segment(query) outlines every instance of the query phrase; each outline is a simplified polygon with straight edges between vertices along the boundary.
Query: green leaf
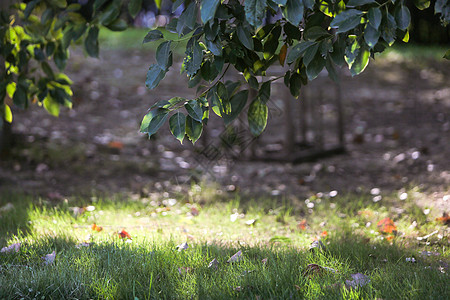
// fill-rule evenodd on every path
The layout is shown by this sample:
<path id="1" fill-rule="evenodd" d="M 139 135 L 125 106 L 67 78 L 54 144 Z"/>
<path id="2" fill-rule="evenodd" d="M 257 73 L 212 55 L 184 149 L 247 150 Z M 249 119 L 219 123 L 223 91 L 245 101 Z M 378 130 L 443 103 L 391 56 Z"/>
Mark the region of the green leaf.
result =
<path id="1" fill-rule="evenodd" d="M 409 24 L 410 24 L 411 18 L 409 10 L 406 6 L 402 5 L 401 5 L 396 9 L 395 14 L 395 18 L 397 26 L 400 30 L 404 30 L 408 28 Z"/>
<path id="2" fill-rule="evenodd" d="M 287 0 L 274 0 L 272 1 L 279 5 L 284 6 L 286 5 Z"/>
<path id="3" fill-rule="evenodd" d="M 381 26 L 381 35 L 384 40 L 391 46 L 394 42 L 396 37 L 396 32 L 397 26 L 395 20 L 395 19 L 392 15 L 388 13 L 385 19 L 384 17 Z"/>
<path id="4" fill-rule="evenodd" d="M 267 124 L 268 113 L 268 109 L 267 105 L 262 102 L 260 98 L 257 97 L 250 105 L 248 112 L 248 120 L 250 132 L 255 136 L 259 136 L 264 130 Z"/>
<path id="5" fill-rule="evenodd" d="M 219 36 L 214 41 L 206 40 L 206 45 L 208 50 L 216 56 L 221 56 L 222 54 L 222 44 Z"/>
<path id="6" fill-rule="evenodd" d="M 421 10 L 423 10 L 429 7 L 430 5 L 430 0 L 414 0 L 414 3 L 417 8 Z"/>
<path id="7" fill-rule="evenodd" d="M 185 136 L 186 130 L 186 117 L 183 113 L 179 112 L 176 112 L 169 120 L 169 127 L 172 134 L 182 143 Z"/>
<path id="8" fill-rule="evenodd" d="M 327 56 L 326 61 L 326 62 L 325 66 L 328 72 L 329 77 L 335 82 L 338 83 L 339 81 L 339 75 L 335 68 L 334 63 L 330 56 Z"/>
<path id="9" fill-rule="evenodd" d="M 186 51 L 186 55 L 184 59 L 184 64 L 186 69 L 186 73 L 190 76 L 191 76 L 195 75 L 200 68 L 202 63 L 203 57 L 203 50 L 199 43 L 196 41 L 194 41 L 192 47 L 188 48 Z"/>
<path id="10" fill-rule="evenodd" d="M 152 31 L 148 32 L 143 41 L 143 43 L 146 43 L 156 41 L 164 37 L 161 31 L 157 30 L 150 30 Z"/>
<path id="11" fill-rule="evenodd" d="M 305 66 L 308 66 L 311 61 L 315 58 L 319 48 L 320 44 L 318 43 L 316 43 L 316 44 L 311 47 L 310 47 L 306 50 L 303 58 L 303 62 Z"/>
<path id="12" fill-rule="evenodd" d="M 350 0 L 347 4 L 347 6 L 352 6 L 352 7 L 356 6 L 360 6 L 371 3 L 376 3 L 376 1 L 374 0 Z"/>
<path id="13" fill-rule="evenodd" d="M 104 5 L 108 0 L 95 0 L 94 4 L 93 6 L 95 11 L 96 11 Z"/>
<path id="14" fill-rule="evenodd" d="M 335 28 L 337 28 L 337 33 L 347 32 L 348 31 L 354 28 L 358 25 L 360 24 L 363 12 L 358 10 L 352 9 L 341 12 L 331 21 L 330 27 Z"/>
<path id="15" fill-rule="evenodd" d="M 303 0 L 287 0 L 286 6 L 284 8 L 282 12 L 284 17 L 292 24 L 295 26 L 299 26 L 300 22 L 303 20 L 303 16 L 304 10 Z"/>
<path id="16" fill-rule="evenodd" d="M 158 108 L 171 108 L 182 102 L 186 102 L 187 100 L 186 98 L 180 97 L 174 97 L 168 100 L 161 100 L 152 105 L 153 106 L 149 109 Z"/>
<path id="17" fill-rule="evenodd" d="M 203 127 L 203 126 L 202 122 L 198 122 L 188 115 L 186 118 L 186 133 L 190 141 L 194 144 L 198 140 L 202 133 Z"/>
<path id="18" fill-rule="evenodd" d="M 205 23 L 214 18 L 215 13 L 220 2 L 220 0 L 203 0 L 201 4 L 200 10 L 202 22 Z"/>
<path id="19" fill-rule="evenodd" d="M 143 120 L 141 124 L 141 132 L 148 133 L 149 137 L 149 138 L 158 131 L 165 122 L 167 119 L 170 110 L 166 109 L 159 108 L 155 110 L 152 110 L 148 113 L 146 115 Z"/>
<path id="20" fill-rule="evenodd" d="M 220 98 L 217 93 L 217 86 L 214 86 L 208 93 L 208 99 L 209 99 L 211 103 L 211 107 L 214 113 L 220 117 L 222 117 L 222 115 L 223 111 L 224 111 L 222 102 Z"/>
<path id="21" fill-rule="evenodd" d="M 365 41 L 370 48 L 373 48 L 378 42 L 379 38 L 381 34 L 379 31 L 372 27 L 372 26 L 369 22 L 366 26 L 364 33 L 364 37 Z"/>
<path id="22" fill-rule="evenodd" d="M 310 47 L 316 44 L 316 42 L 312 41 L 302 41 L 293 47 L 290 51 L 287 56 L 287 61 L 289 64 L 295 61 L 302 56 L 305 51 Z"/>
<path id="23" fill-rule="evenodd" d="M 43 102 L 44 108 L 52 115 L 58 118 L 60 110 L 60 105 L 55 101 L 49 97 L 46 97 Z"/>
<path id="24" fill-rule="evenodd" d="M 165 70 L 161 69 L 161 68 L 158 64 L 154 64 L 149 67 L 147 74 L 145 85 L 146 83 L 147 88 L 152 89 L 154 89 L 165 76 L 166 72 Z"/>
<path id="25" fill-rule="evenodd" d="M 45 61 L 41 62 L 41 67 L 44 72 L 50 79 L 54 78 L 54 73 L 52 69 L 49 64 Z"/>
<path id="26" fill-rule="evenodd" d="M 379 27 L 381 23 L 382 18 L 382 14 L 379 8 L 377 7 L 373 8 L 371 8 L 368 12 L 368 20 L 371 25 L 374 29 L 378 30 Z"/>
<path id="27" fill-rule="evenodd" d="M 315 1 L 313 0 L 303 0 L 303 5 L 304 3 L 305 8 L 312 10 L 313 10 L 314 5 Z"/>
<path id="28" fill-rule="evenodd" d="M 142 7 L 142 0 L 131 0 L 128 5 L 128 10 L 130 14 L 134 19 L 140 11 Z"/>
<path id="29" fill-rule="evenodd" d="M 357 56 L 350 69 L 350 71 L 352 75 L 353 76 L 357 75 L 364 71 L 368 64 L 370 55 L 370 51 L 368 49 L 362 48 L 361 48 Z"/>
<path id="30" fill-rule="evenodd" d="M 443 57 L 444 58 L 448 60 L 450 60 L 450 49 L 448 50 L 447 50 Z"/>
<path id="31" fill-rule="evenodd" d="M 113 21 L 119 17 L 120 13 L 121 12 L 120 1 L 112 1 L 106 8 L 105 10 L 102 10 L 103 12 L 100 17 L 100 24 L 106 26 L 113 22 Z"/>
<path id="32" fill-rule="evenodd" d="M 252 26 L 257 27 L 261 26 L 264 18 L 265 16 L 267 4 L 266 0 L 246 0 L 245 3 L 244 9 L 245 11 L 245 15 L 247 20 Z"/>
<path id="33" fill-rule="evenodd" d="M 273 56 L 276 52 L 278 48 L 279 43 L 279 39 L 281 32 L 281 26 L 277 26 L 273 28 L 273 29 L 267 37 L 265 42 L 264 45 L 264 51 L 263 53 L 264 59 L 268 60 L 273 57 Z"/>
<path id="34" fill-rule="evenodd" d="M 184 105 L 189 115 L 195 120 L 200 122 L 202 121 L 203 113 L 202 107 L 200 105 L 198 101 L 194 100 L 190 100 Z"/>
<path id="35" fill-rule="evenodd" d="M 331 36 L 325 29 L 319 26 L 312 26 L 314 27 L 307 28 L 304 33 L 304 39 L 307 40 L 317 40 L 324 37 Z"/>
<path id="36" fill-rule="evenodd" d="M 317 53 L 315 56 L 307 66 L 306 69 L 307 76 L 310 81 L 311 81 L 316 78 L 325 66 L 325 60 L 321 55 L 320 53 Z"/>
<path id="37" fill-rule="evenodd" d="M 6 122 L 11 123 L 12 123 L 13 119 L 13 115 L 10 107 L 6 104 L 5 103 L 4 114 L 3 118 Z"/>
<path id="38" fill-rule="evenodd" d="M 165 41 L 158 46 L 156 53 L 156 60 L 161 69 L 166 70 L 171 66 L 172 62 L 172 51 L 170 50 L 171 42 L 172 41 Z"/>
<path id="39" fill-rule="evenodd" d="M 184 3 L 185 0 L 176 0 L 172 5 L 171 11 L 173 12 L 171 13 L 174 13 L 180 5 Z"/>
<path id="40" fill-rule="evenodd" d="M 119 18 L 117 19 L 108 25 L 106 27 L 112 31 L 122 31 L 126 30 L 128 26 L 127 25 L 126 21 L 125 21 L 122 19 Z"/>
<path id="41" fill-rule="evenodd" d="M 195 29 L 194 28 L 197 16 L 197 11 L 196 7 L 195 2 L 191 2 L 184 12 L 182 13 L 178 19 L 178 22 L 176 28 L 178 34 L 182 34 L 184 29 L 187 27 L 191 30 Z"/>
<path id="42" fill-rule="evenodd" d="M 266 104 L 269 99 L 270 99 L 271 89 L 271 81 L 267 81 L 262 84 L 260 89 L 258 92 L 257 97 L 260 99 L 262 103 Z"/>
<path id="43" fill-rule="evenodd" d="M 225 114 L 224 113 L 223 118 L 225 125 L 229 125 L 232 121 L 236 119 L 245 107 L 248 97 L 248 90 L 244 90 L 237 93 L 230 98 L 231 109 L 231 113 L 229 114 Z"/>
<path id="44" fill-rule="evenodd" d="M 89 56 L 94 57 L 98 57 L 99 53 L 98 37 L 99 29 L 97 26 L 94 26 L 89 29 L 88 35 L 85 40 L 85 49 Z"/>
<path id="45" fill-rule="evenodd" d="M 53 56 L 53 57 L 55 64 L 58 68 L 58 69 L 62 70 L 65 68 L 67 61 L 68 55 L 68 51 L 60 46 L 58 46 Z"/>
<path id="46" fill-rule="evenodd" d="M 254 49 L 254 46 L 251 34 L 250 33 L 244 26 L 240 25 L 238 25 L 237 30 L 237 34 L 238 38 L 240 41 L 247 49 L 252 50 Z"/>

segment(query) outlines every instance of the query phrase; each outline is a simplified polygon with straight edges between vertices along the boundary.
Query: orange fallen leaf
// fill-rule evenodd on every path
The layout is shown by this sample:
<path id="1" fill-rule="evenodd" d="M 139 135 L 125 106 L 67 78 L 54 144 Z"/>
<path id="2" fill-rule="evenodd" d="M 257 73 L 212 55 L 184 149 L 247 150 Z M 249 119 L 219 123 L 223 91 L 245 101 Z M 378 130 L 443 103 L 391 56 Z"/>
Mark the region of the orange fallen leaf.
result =
<path id="1" fill-rule="evenodd" d="M 377 227 L 380 232 L 386 234 L 391 233 L 395 234 L 397 233 L 397 229 L 394 223 L 391 219 L 387 217 L 381 220 L 377 223 Z"/>
<path id="2" fill-rule="evenodd" d="M 307 223 L 308 222 L 304 219 L 298 223 L 297 227 L 302 230 L 306 230 Z"/>
<path id="3" fill-rule="evenodd" d="M 122 142 L 116 141 L 112 141 L 108 143 L 108 147 L 112 149 L 116 149 L 120 150 L 123 149 L 124 146 Z"/>
<path id="4" fill-rule="evenodd" d="M 321 234 L 322 237 L 326 237 L 328 234 L 328 232 L 324 230 Z"/>
<path id="5" fill-rule="evenodd" d="M 392 235 L 388 236 L 386 238 L 387 241 L 390 241 L 394 239 L 394 236 Z"/>
<path id="6" fill-rule="evenodd" d="M 442 217 L 440 217 L 436 218 L 436 221 L 440 221 L 441 222 L 445 225 L 450 225 L 450 215 L 446 212 L 444 212 Z"/>
<path id="7" fill-rule="evenodd" d="M 103 230 L 103 227 L 101 226 L 96 225 L 96 223 L 93 223 L 93 225 L 91 227 L 93 231 L 95 231 L 99 232 Z"/>
<path id="8" fill-rule="evenodd" d="M 118 232 L 119 237 L 123 239 L 128 238 L 128 239 L 132 239 L 130 234 L 126 231 L 123 228 L 122 230 Z"/>

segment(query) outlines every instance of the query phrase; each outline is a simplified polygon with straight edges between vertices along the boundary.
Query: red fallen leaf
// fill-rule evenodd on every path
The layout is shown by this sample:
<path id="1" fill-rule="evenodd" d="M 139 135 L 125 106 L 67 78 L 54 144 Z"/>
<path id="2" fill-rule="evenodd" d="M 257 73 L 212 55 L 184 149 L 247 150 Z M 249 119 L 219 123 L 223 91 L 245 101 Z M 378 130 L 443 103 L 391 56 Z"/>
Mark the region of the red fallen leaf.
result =
<path id="1" fill-rule="evenodd" d="M 302 230 L 306 230 L 307 223 L 308 222 L 304 219 L 298 223 L 297 227 Z"/>
<path id="2" fill-rule="evenodd" d="M 93 223 L 93 225 L 91 227 L 93 231 L 95 231 L 99 232 L 103 230 L 103 227 L 96 225 L 96 223 Z"/>
<path id="3" fill-rule="evenodd" d="M 281 66 L 284 66 L 285 61 L 287 53 L 287 48 L 288 48 L 286 44 L 285 44 L 281 47 L 279 55 L 279 61 Z"/>
<path id="4" fill-rule="evenodd" d="M 446 212 L 444 212 L 442 217 L 440 217 L 436 218 L 436 221 L 440 221 L 441 222 L 445 225 L 450 225 L 450 215 Z"/>
<path id="5" fill-rule="evenodd" d="M 112 141 L 108 143 L 108 147 L 113 149 L 117 149 L 119 150 L 123 149 L 124 146 L 122 142 L 118 141 Z"/>
<path id="6" fill-rule="evenodd" d="M 328 232 L 324 230 L 321 234 L 322 237 L 326 237 L 328 234 Z"/>
<path id="7" fill-rule="evenodd" d="M 190 212 L 192 216 L 198 216 L 199 214 L 199 210 L 195 207 L 191 207 L 191 208 Z"/>
<path id="8" fill-rule="evenodd" d="M 128 238 L 128 239 L 132 239 L 131 235 L 126 231 L 123 228 L 122 230 L 118 232 L 119 237 L 123 239 Z"/>
<path id="9" fill-rule="evenodd" d="M 387 217 L 381 220 L 377 223 L 378 230 L 382 233 L 391 233 L 396 234 L 397 230 L 397 229 L 394 223 L 391 219 Z"/>

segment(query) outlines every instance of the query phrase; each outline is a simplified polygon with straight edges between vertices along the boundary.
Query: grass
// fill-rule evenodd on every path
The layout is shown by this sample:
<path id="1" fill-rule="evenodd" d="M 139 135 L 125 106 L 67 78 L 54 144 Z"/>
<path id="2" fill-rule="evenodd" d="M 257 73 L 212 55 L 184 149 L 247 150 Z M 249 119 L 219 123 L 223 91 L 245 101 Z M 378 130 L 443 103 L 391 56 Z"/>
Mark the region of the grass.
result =
<path id="1" fill-rule="evenodd" d="M 388 207 L 398 206 L 394 197 L 385 197 L 382 202 L 373 203 L 369 196 L 353 195 L 337 196 L 333 198 L 313 196 L 307 202 L 315 204 L 312 208 L 272 199 L 242 200 L 238 196 L 222 195 L 222 200 L 217 200 L 216 189 L 194 186 L 187 197 L 179 196 L 174 200 L 162 195 L 145 198 L 130 196 L 75 198 L 56 203 L 39 198 L 16 194 L 0 196 L 0 247 L 21 243 L 19 252 L 0 253 L 0 299 L 228 299 L 232 298 L 255 299 L 448 299 L 450 295 L 448 268 L 449 259 L 447 227 L 428 217 L 410 201 L 402 201 L 402 214 L 394 213 Z M 397 235 L 379 233 L 376 223 L 384 217 L 392 217 L 398 230 Z M 344 283 L 357 273 L 367 275 L 370 281 L 357 288 L 347 288 Z M 46 265 L 41 258 L 53 251 L 57 254 L 54 262 Z M 310 243 L 319 238 L 325 248 L 309 250 Z M 238 250 L 242 251 L 242 261 L 226 263 Z M 329 268 L 316 272 L 309 271 L 309 263 Z M 417 241 L 416 236 L 423 236 L 435 230 L 440 232 L 425 240 Z M 124 228 L 133 239 L 123 239 L 116 233 Z M 74 214 L 74 207 L 92 207 L 80 214 Z M 176 246 L 186 241 L 190 247 L 178 252 Z M 91 229 L 93 222 L 104 229 L 100 233 Z M 214 258 L 218 261 L 217 268 L 207 266 Z M 430 251 L 431 256 L 421 255 L 421 251 Z M 408 262 L 406 258 L 415 258 L 417 262 Z M 416 220 L 417 226 L 410 226 Z"/>

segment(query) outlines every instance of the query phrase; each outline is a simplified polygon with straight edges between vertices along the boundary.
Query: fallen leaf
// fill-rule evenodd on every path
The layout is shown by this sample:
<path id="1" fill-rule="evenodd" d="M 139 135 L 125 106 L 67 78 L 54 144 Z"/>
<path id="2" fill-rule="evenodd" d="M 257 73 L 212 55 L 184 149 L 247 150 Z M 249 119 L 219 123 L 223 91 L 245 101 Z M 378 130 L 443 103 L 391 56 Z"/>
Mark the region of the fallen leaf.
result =
<path id="1" fill-rule="evenodd" d="M 370 282 L 370 278 L 369 277 L 365 275 L 360 273 L 355 273 L 357 274 L 351 274 L 351 278 L 352 276 L 353 280 L 346 280 L 346 281 L 345 285 L 347 289 L 362 287 L 366 285 Z"/>
<path id="2" fill-rule="evenodd" d="M 446 212 L 444 212 L 442 217 L 436 218 L 436 221 L 438 221 L 444 224 L 445 225 L 450 225 L 450 215 Z"/>
<path id="3" fill-rule="evenodd" d="M 192 216 L 198 216 L 199 214 L 199 210 L 195 207 L 191 207 L 191 208 L 190 212 Z"/>
<path id="4" fill-rule="evenodd" d="M 41 258 L 43 259 L 45 264 L 48 265 L 53 263 L 55 259 L 56 255 L 56 253 L 54 250 L 52 253 L 48 254 Z"/>
<path id="5" fill-rule="evenodd" d="M 287 51 L 288 47 L 287 44 L 285 44 L 281 47 L 279 55 L 279 62 L 281 66 L 284 66 L 285 58 L 286 60 Z"/>
<path id="6" fill-rule="evenodd" d="M 297 227 L 302 230 L 306 230 L 307 225 L 307 221 L 304 219 L 298 223 Z"/>
<path id="7" fill-rule="evenodd" d="M 392 235 L 388 236 L 386 238 L 387 241 L 390 241 L 394 239 L 394 236 Z"/>
<path id="8" fill-rule="evenodd" d="M 176 248 L 178 251 L 182 251 L 188 249 L 189 246 L 188 245 L 185 241 L 184 243 L 179 244 L 181 245 L 176 246 Z"/>
<path id="9" fill-rule="evenodd" d="M 380 232 L 386 234 L 391 233 L 395 234 L 397 233 L 397 229 L 394 223 L 391 219 L 387 217 L 381 220 L 377 223 L 377 227 Z"/>
<path id="10" fill-rule="evenodd" d="M 124 146 L 122 142 L 118 141 L 112 141 L 108 143 L 108 147 L 112 149 L 116 149 L 119 150 L 123 149 Z"/>
<path id="11" fill-rule="evenodd" d="M 11 246 L 3 247 L 0 251 L 2 253 L 19 252 L 21 244 L 19 243 L 15 243 L 13 244 L 9 245 Z"/>
<path id="12" fill-rule="evenodd" d="M 216 258 L 215 258 L 209 263 L 208 268 L 218 269 L 216 268 L 218 268 L 218 264 L 219 264 Z"/>
<path id="13" fill-rule="evenodd" d="M 324 230 L 321 234 L 322 237 L 326 237 L 328 234 L 328 232 Z"/>
<path id="14" fill-rule="evenodd" d="M 242 255 L 242 251 L 240 250 L 232 256 L 230 258 L 227 262 L 228 263 L 232 263 L 241 261 L 243 259 Z"/>
<path id="15" fill-rule="evenodd" d="M 93 225 L 91 227 L 92 230 L 95 231 L 99 232 L 103 230 L 103 227 L 96 225 L 96 223 L 93 223 Z"/>
<path id="16" fill-rule="evenodd" d="M 126 231 L 123 228 L 122 230 L 118 232 L 119 237 L 123 239 L 126 238 L 131 240 L 132 238 L 130 234 Z"/>

